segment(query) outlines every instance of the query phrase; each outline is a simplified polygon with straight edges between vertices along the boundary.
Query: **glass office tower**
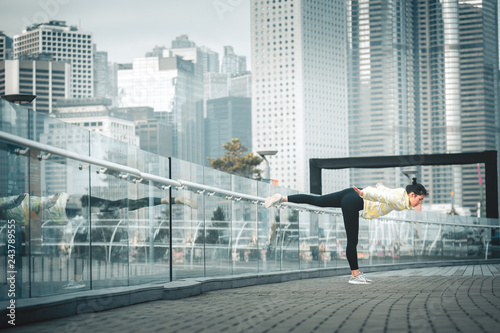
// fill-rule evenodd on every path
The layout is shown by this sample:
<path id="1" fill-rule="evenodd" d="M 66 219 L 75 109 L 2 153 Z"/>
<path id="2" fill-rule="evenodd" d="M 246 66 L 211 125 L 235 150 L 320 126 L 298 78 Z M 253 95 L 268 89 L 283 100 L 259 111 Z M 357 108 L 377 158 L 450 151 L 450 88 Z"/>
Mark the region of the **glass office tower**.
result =
<path id="1" fill-rule="evenodd" d="M 418 1 L 418 28 L 420 111 L 420 131 L 419 140 L 421 153 L 427 154 L 498 150 L 498 133 L 500 132 L 498 122 L 498 50 L 497 27 L 497 2 L 493 0 L 469 1 Z M 470 209 L 472 213 L 476 214 L 481 201 L 481 190 L 479 176 L 484 177 L 483 165 L 466 165 L 462 166 L 422 167 L 422 181 L 431 188 L 431 198 L 433 203 L 463 206 Z"/>
<path id="2" fill-rule="evenodd" d="M 499 149 L 498 67 L 497 2 L 493 0 L 473 1 L 444 0 L 440 1 L 360 1 L 348 1 L 349 108 L 350 116 L 350 155 L 355 156 L 456 153 Z M 481 187 L 479 177 L 484 177 L 484 167 L 475 165 L 453 166 L 417 167 L 417 177 L 430 191 L 430 196 L 425 200 L 427 204 L 447 205 L 449 212 L 453 206 L 464 206 L 475 215 L 481 200 Z M 375 170 L 365 169 L 351 172 L 351 183 L 363 186 L 381 182 L 390 186 L 400 186 L 407 182 L 399 168 Z"/>
<path id="3" fill-rule="evenodd" d="M 414 23 L 415 13 L 413 3 L 409 1 L 361 0 L 348 2 L 348 40 L 349 98 L 350 156 L 361 156 L 403 155 L 416 153 L 416 119 L 418 112 L 416 104 L 416 77 L 414 41 L 415 29 Z M 391 187 L 403 185 L 408 181 L 399 168 L 388 168 L 386 169 L 360 169 L 351 171 L 351 183 L 360 186 L 374 185 L 379 182 Z"/>

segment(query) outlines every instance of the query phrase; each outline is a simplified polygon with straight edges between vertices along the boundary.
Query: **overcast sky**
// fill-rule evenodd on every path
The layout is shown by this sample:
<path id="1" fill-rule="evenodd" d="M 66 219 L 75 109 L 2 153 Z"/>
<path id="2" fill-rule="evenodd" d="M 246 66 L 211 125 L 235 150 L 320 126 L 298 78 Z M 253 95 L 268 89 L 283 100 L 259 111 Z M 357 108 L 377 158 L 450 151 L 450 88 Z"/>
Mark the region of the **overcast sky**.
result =
<path id="1" fill-rule="evenodd" d="M 108 61 L 123 63 L 131 62 L 133 58 L 142 57 L 156 45 L 170 47 L 172 41 L 178 36 L 185 34 L 199 46 L 205 46 L 218 53 L 221 60 L 223 56 L 223 47 L 227 45 L 233 46 L 236 54 L 246 56 L 248 69 L 250 69 L 250 5 L 248 0 L 124 0 L 117 1 L 100 0 L 1 0 L 0 21 L 0 30 L 10 37 L 20 33 L 30 24 L 58 20 L 66 21 L 67 25 L 78 25 L 83 31 L 92 33 L 98 51 L 108 51 Z"/>

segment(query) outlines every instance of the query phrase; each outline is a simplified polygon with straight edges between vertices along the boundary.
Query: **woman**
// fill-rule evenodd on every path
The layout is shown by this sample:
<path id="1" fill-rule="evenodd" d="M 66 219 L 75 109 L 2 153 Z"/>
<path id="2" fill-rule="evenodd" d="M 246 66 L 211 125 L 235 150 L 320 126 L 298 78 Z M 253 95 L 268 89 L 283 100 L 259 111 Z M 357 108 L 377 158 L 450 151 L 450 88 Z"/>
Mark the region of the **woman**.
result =
<path id="1" fill-rule="evenodd" d="M 379 184 L 375 187 L 368 187 L 364 189 L 359 189 L 356 187 L 350 188 L 337 192 L 320 196 L 304 194 L 300 194 L 285 196 L 280 194 L 276 194 L 266 199 L 264 207 L 268 208 L 283 202 L 302 203 L 323 207 L 341 208 L 347 237 L 346 255 L 352 274 L 348 283 L 355 284 L 369 284 L 373 282 L 365 277 L 359 270 L 357 258 L 357 252 L 356 247 L 358 242 L 359 222 L 359 211 L 362 211 L 361 216 L 366 219 L 373 219 L 385 215 L 394 210 L 399 211 L 406 209 L 419 209 L 422 201 L 428 193 L 423 185 L 418 183 L 414 177 L 412 184 L 402 188 L 390 189 Z"/>

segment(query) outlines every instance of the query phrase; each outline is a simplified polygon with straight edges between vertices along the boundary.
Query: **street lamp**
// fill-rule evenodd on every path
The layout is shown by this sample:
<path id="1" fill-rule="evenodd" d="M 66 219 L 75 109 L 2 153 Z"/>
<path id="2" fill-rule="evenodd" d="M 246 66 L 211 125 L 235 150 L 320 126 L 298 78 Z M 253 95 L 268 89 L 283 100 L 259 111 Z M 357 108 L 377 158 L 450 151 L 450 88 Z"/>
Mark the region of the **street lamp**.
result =
<path id="1" fill-rule="evenodd" d="M 401 171 L 410 181 L 411 184 L 412 182 L 412 178 L 416 178 L 415 177 L 418 173 L 419 172 L 415 169 L 410 169 Z"/>
<path id="2" fill-rule="evenodd" d="M 265 151 L 257 151 L 257 154 L 261 156 L 264 160 L 266 163 L 266 167 L 264 173 L 264 180 L 268 179 L 267 180 L 269 183 L 270 177 L 270 167 L 268 159 L 267 160 L 266 156 L 273 156 L 277 154 L 279 152 L 276 150 L 267 150 Z"/>
<path id="3" fill-rule="evenodd" d="M 12 94 L 10 95 L 6 95 L 0 96 L 1 98 L 13 103 L 21 105 L 22 104 L 27 104 L 32 103 L 32 102 L 36 97 L 36 95 L 22 94 Z"/>

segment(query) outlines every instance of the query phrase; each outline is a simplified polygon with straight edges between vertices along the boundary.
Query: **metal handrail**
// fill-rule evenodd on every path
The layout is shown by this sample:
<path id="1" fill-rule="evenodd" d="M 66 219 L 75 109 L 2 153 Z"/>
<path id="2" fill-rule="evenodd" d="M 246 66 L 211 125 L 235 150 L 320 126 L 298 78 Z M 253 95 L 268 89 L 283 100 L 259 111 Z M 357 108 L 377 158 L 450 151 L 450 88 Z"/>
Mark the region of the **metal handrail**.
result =
<path id="1" fill-rule="evenodd" d="M 125 166 L 120 164 L 99 159 L 79 154 L 63 149 L 51 146 L 17 136 L 6 132 L 0 131 L 0 139 L 14 143 L 23 146 L 54 154 L 82 162 L 99 166 L 108 169 L 125 173 L 126 174 L 133 175 L 140 179 L 144 179 L 170 186 L 181 187 L 180 183 L 173 180 L 147 173 L 142 172 L 138 169 Z"/>
<path id="2" fill-rule="evenodd" d="M 120 164 L 82 155 L 63 149 L 51 146 L 17 136 L 6 132 L 0 131 L 0 139 L 23 146 L 36 149 L 75 160 L 95 165 L 111 170 L 125 173 L 125 174 L 134 176 L 141 180 L 148 180 L 154 183 L 163 184 L 165 189 L 171 186 L 178 188 L 188 188 L 188 189 L 211 193 L 212 195 L 217 194 L 229 200 L 244 200 L 252 202 L 256 204 L 264 204 L 265 198 L 218 188 L 185 180 L 179 179 L 177 181 L 152 174 L 143 172 L 138 169 L 125 166 Z M 322 214 L 326 213 L 334 216 L 338 216 L 342 215 L 339 209 L 318 207 L 305 205 L 301 205 L 287 202 L 281 203 L 278 207 L 282 208 L 287 207 L 295 210 L 304 211 L 309 211 L 313 213 Z M 412 221 L 427 224 L 434 224 L 469 227 L 473 226 L 475 227 L 498 228 L 499 226 L 490 225 L 468 224 L 461 224 L 446 222 Z M 396 217 L 385 216 L 381 219 L 395 221 L 408 222 L 407 219 Z"/>
<path id="3" fill-rule="evenodd" d="M 173 186 L 179 188 L 186 187 L 220 195 L 226 197 L 226 199 L 242 200 L 242 199 L 256 203 L 264 204 L 265 198 L 217 188 L 180 179 L 177 181 L 152 174 L 143 172 L 138 169 L 129 167 L 116 163 L 98 159 L 83 155 L 63 149 L 51 146 L 27 139 L 8 133 L 0 131 L 0 139 L 23 146 L 43 151 L 82 162 L 102 167 L 111 170 L 120 172 L 137 177 L 137 179 L 147 180 L 168 186 Z M 319 213 L 340 214 L 330 209 L 315 207 L 313 210 Z M 282 203 L 281 206 L 285 206 L 299 210 L 305 210 L 304 206 L 291 203 Z"/>

